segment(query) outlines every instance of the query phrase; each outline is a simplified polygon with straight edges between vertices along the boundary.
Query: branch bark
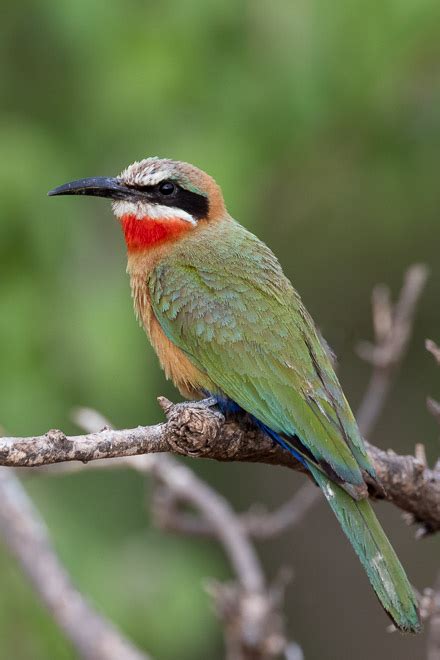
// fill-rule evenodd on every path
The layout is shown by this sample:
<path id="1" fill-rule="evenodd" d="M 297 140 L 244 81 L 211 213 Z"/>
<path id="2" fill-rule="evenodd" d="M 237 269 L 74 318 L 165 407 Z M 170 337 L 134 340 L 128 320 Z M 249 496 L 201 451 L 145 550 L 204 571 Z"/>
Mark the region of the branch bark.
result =
<path id="1" fill-rule="evenodd" d="M 86 462 L 106 458 L 123 457 L 161 452 L 169 452 L 186 456 L 207 458 L 223 461 L 257 462 L 283 466 L 304 472 L 300 463 L 289 453 L 274 443 L 254 426 L 246 416 L 225 418 L 212 404 L 211 400 L 187 403 L 174 404 L 161 397 L 160 402 L 167 416 L 167 423 L 118 431 L 106 428 L 101 431 L 78 436 L 67 436 L 60 431 L 50 431 L 45 435 L 22 438 L 0 437 L 0 465 L 14 467 L 32 467 L 70 461 Z M 389 501 L 412 515 L 414 520 L 422 525 L 424 533 L 440 531 L 440 467 L 431 470 L 416 456 L 400 456 L 392 451 L 384 451 L 368 443 L 367 448 L 381 480 L 385 493 L 377 492 L 373 482 L 369 484 L 372 496 Z"/>

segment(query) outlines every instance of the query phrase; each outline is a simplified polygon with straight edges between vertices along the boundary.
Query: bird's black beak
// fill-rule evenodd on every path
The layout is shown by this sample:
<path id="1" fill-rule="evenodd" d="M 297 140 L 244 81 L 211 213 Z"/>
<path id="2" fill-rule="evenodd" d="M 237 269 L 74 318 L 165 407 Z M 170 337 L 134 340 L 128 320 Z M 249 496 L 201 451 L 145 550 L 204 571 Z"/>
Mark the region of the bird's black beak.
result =
<path id="1" fill-rule="evenodd" d="M 48 192 L 48 196 L 67 195 L 83 195 L 104 197 L 117 200 L 126 199 L 133 196 L 135 191 L 128 187 L 117 178 L 105 177 L 91 177 L 70 182 L 60 186 Z"/>

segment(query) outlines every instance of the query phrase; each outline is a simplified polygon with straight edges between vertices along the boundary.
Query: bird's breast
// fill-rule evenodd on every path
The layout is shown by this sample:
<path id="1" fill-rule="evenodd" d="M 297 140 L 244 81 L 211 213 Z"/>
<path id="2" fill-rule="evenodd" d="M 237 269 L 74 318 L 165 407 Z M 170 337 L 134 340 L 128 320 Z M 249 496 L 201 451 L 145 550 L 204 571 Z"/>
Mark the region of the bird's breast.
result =
<path id="1" fill-rule="evenodd" d="M 131 272 L 130 277 L 135 312 L 138 319 L 145 330 L 158 357 L 161 366 L 165 373 L 167 379 L 171 379 L 182 395 L 188 398 L 196 398 L 202 395 L 202 391 L 207 389 L 206 376 L 197 367 L 193 365 L 185 354 L 174 344 L 166 336 L 155 316 L 151 304 L 147 280 L 144 273 L 140 274 Z"/>

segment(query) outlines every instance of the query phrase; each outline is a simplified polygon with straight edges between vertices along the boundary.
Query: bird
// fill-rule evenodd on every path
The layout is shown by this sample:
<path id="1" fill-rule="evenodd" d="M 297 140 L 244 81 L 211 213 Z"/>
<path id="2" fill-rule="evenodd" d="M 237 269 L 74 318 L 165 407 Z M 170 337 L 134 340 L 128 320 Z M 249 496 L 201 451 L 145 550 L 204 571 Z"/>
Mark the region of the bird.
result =
<path id="1" fill-rule="evenodd" d="M 84 195 L 108 198 L 125 237 L 128 260 L 127 266 L 136 316 L 145 330 L 166 375 L 186 398 L 213 398 L 222 411 L 243 411 L 264 433 L 299 460 L 321 490 L 354 549 L 382 606 L 397 628 L 405 632 L 419 632 L 420 624 L 416 598 L 405 572 L 370 504 L 366 479 L 379 480 L 333 366 L 329 351 L 297 292 L 284 273 L 278 260 L 269 247 L 230 216 L 226 208 L 221 188 L 212 177 L 190 163 L 151 156 L 126 167 L 119 176 L 83 178 L 60 186 L 49 192 L 49 196 Z"/>

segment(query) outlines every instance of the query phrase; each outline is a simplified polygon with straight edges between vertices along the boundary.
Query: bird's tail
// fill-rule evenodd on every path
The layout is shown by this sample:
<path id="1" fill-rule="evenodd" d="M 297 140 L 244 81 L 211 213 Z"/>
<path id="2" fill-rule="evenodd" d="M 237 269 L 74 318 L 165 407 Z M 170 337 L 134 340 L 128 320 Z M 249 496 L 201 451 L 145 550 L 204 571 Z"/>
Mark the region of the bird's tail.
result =
<path id="1" fill-rule="evenodd" d="M 421 628 L 414 593 L 403 568 L 367 499 L 356 501 L 340 487 L 329 480 L 327 476 L 313 466 L 309 467 L 316 481 L 322 489 L 342 528 L 358 556 L 364 568 L 380 602 L 395 624 L 400 630 L 408 632 L 418 632 Z"/>

